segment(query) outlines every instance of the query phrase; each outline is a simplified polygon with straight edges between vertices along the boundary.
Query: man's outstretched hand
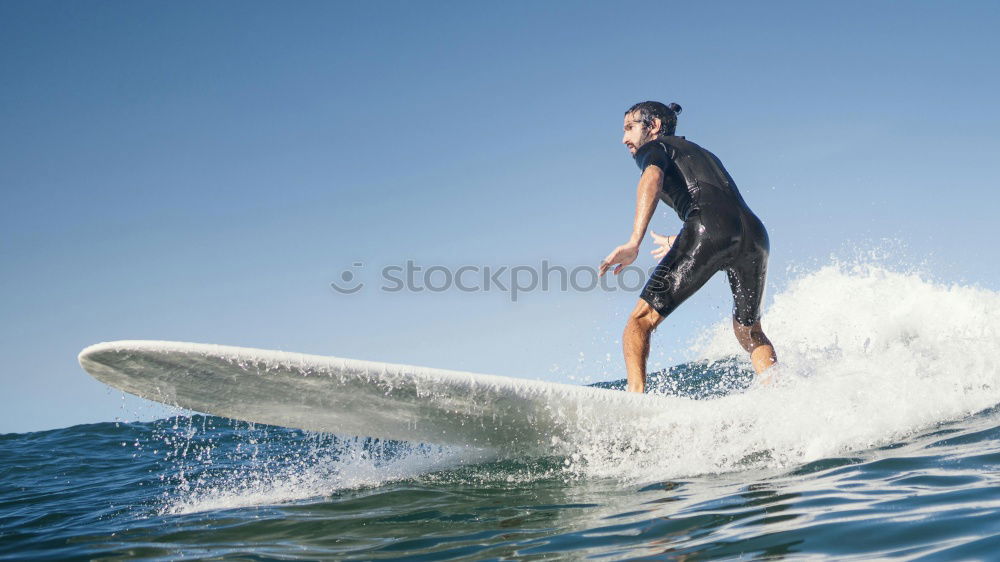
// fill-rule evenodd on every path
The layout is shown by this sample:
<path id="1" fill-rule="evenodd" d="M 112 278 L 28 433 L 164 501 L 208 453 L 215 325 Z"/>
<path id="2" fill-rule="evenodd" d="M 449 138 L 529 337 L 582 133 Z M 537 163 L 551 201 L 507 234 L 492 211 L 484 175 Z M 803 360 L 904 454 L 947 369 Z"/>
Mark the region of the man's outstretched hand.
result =
<path id="1" fill-rule="evenodd" d="M 603 276 L 611 266 L 616 266 L 613 272 L 616 275 L 620 273 L 624 267 L 634 262 L 637 258 L 639 245 L 637 244 L 627 243 L 616 248 L 602 261 L 599 267 L 599 276 Z"/>

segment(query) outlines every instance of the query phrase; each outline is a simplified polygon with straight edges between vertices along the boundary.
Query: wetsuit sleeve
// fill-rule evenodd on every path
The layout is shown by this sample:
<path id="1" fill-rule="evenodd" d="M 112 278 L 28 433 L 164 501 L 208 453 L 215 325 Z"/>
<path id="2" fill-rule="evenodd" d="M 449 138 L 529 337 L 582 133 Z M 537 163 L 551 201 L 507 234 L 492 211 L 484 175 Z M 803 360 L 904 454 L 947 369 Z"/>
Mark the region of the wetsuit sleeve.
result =
<path id="1" fill-rule="evenodd" d="M 662 144 L 655 141 L 651 141 L 642 146 L 635 155 L 635 159 L 639 169 L 643 171 L 650 165 L 655 165 L 665 172 L 667 172 L 672 164 L 672 160 L 666 152 Z"/>

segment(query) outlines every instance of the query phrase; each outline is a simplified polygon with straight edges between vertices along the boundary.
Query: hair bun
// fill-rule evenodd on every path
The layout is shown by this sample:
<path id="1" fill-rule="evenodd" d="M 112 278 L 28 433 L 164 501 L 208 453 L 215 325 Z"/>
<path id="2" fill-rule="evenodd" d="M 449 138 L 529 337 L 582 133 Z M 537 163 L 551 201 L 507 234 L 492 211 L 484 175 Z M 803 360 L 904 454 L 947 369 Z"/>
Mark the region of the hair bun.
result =
<path id="1" fill-rule="evenodd" d="M 682 112 L 682 108 L 679 104 L 671 102 L 668 106 L 668 108 L 674 112 L 675 114 L 679 114 Z"/>

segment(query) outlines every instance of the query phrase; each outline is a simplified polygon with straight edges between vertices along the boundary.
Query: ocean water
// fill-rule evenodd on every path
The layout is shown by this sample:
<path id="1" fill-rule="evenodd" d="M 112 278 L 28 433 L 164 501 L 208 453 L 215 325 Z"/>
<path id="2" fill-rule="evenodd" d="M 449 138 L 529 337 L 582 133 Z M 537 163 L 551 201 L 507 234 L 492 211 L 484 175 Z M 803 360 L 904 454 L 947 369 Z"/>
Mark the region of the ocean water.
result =
<path id="1" fill-rule="evenodd" d="M 696 360 L 651 377 L 651 391 L 683 397 L 662 420 L 639 420 L 610 442 L 579 439 L 545 457 L 501 457 L 491 451 L 340 437 L 187 414 L 148 423 L 101 423 L 33 433 L 0 435 L 0 559 L 69 558 L 426 559 L 715 559 L 719 558 L 996 560 L 1000 552 L 1000 294 L 982 288 L 937 283 L 922 275 L 869 264 L 833 264 L 801 275 L 776 297 L 764 320 L 782 360 L 775 385 L 756 386 L 726 325 L 710 329 L 696 346 Z"/>

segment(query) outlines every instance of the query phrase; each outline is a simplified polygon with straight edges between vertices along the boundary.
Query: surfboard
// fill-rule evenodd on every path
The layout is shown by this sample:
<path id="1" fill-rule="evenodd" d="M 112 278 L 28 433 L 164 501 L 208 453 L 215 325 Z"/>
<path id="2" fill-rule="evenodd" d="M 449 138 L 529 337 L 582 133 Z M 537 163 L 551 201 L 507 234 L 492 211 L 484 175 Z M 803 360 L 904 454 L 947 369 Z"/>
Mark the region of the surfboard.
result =
<path id="1" fill-rule="evenodd" d="M 83 349 L 78 358 L 83 369 L 99 381 L 140 397 L 198 412 L 246 421 L 327 433 L 446 445 L 465 445 L 501 450 L 549 449 L 564 441 L 584 438 L 611 426 L 618 427 L 664 412 L 671 398 L 534 380 L 405 365 L 219 345 L 161 341 L 124 340 L 97 344 Z"/>

